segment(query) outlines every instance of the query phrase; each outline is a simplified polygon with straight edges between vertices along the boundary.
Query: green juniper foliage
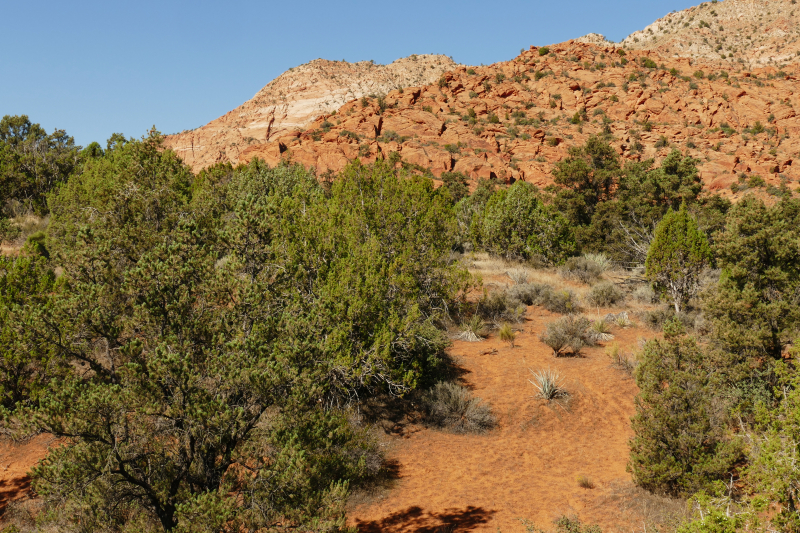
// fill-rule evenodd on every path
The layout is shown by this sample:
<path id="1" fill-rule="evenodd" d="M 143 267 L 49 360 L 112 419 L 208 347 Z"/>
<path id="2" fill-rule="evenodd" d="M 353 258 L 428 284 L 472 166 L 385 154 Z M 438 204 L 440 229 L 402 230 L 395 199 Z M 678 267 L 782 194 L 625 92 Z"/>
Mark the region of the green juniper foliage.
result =
<path id="1" fill-rule="evenodd" d="M 651 491 L 673 495 L 689 495 L 711 486 L 711 482 L 725 478 L 741 455 L 741 443 L 728 437 L 726 413 L 715 398 L 721 389 L 713 362 L 705 356 L 695 340 L 685 335 L 683 327 L 676 318 L 664 326 L 665 338 L 648 341 L 639 357 L 640 362 L 634 374 L 641 393 L 636 397 L 636 414 L 631 421 L 635 436 L 630 443 L 631 453 L 628 467 L 636 483 Z"/>
<path id="2" fill-rule="evenodd" d="M 509 188 L 496 191 L 489 199 L 480 215 L 472 219 L 471 234 L 474 245 L 495 254 L 511 258 L 530 258 L 536 256 L 542 257 L 545 261 L 557 264 L 562 262 L 576 249 L 568 221 L 549 205 L 543 203 L 535 186 L 523 181 L 517 181 Z"/>
<path id="3" fill-rule="evenodd" d="M 658 225 L 648 253 L 645 266 L 648 279 L 660 290 L 669 295 L 672 300 L 676 313 L 680 313 L 682 308 L 698 291 L 700 274 L 711 258 L 711 252 L 705 235 L 699 230 L 696 221 L 687 213 L 686 205 L 682 204 L 677 212 L 670 210 Z"/>
<path id="4" fill-rule="evenodd" d="M 119 139 L 50 198 L 52 217 L 47 244 L 51 260 L 31 252 L 3 261 L 0 271 L 0 316 L 13 318 L 0 331 L 3 406 L 29 432 L 47 431 L 63 439 L 63 444 L 32 471 L 37 493 L 66 520 L 86 530 L 133 531 L 160 529 L 165 531 L 282 530 L 337 531 L 344 527 L 344 505 L 349 487 L 375 474 L 377 452 L 364 432 L 351 425 L 343 409 L 352 399 L 382 393 L 400 395 L 435 379 L 447 343 L 439 324 L 467 286 L 468 275 L 447 261 L 455 239 L 455 221 L 448 198 L 436 191 L 430 179 L 405 174 L 380 161 L 370 167 L 354 163 L 342 172 L 327 195 L 310 172 L 290 164 L 271 169 L 258 161 L 239 168 L 218 164 L 195 178 L 171 151 L 163 150 L 157 131 L 140 141 Z M 56 282 L 50 268 L 57 265 L 63 271 Z"/>
<path id="5" fill-rule="evenodd" d="M 718 266 L 723 269 L 720 283 L 705 297 L 705 310 L 714 325 L 715 336 L 726 351 L 748 358 L 759 358 L 765 356 L 775 359 L 780 357 L 785 347 L 795 336 L 800 326 L 800 213 L 800 200 L 786 199 L 769 208 L 759 199 L 749 196 L 743 199 L 730 210 L 724 230 L 716 235 L 714 250 Z"/>

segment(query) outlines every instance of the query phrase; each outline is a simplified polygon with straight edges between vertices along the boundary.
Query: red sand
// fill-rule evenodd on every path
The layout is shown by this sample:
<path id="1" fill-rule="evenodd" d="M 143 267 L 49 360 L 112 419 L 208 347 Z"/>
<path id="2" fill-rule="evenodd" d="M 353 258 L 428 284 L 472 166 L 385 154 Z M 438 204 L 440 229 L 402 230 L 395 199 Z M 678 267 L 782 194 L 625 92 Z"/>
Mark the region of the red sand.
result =
<path id="1" fill-rule="evenodd" d="M 526 531 L 519 519 L 528 519 L 548 529 L 553 519 L 565 514 L 577 514 L 582 520 L 613 529 L 621 527 L 620 506 L 611 504 L 622 487 L 632 485 L 626 467 L 636 387 L 631 377 L 612 367 L 603 347 L 587 348 L 579 358 L 554 358 L 552 351 L 538 339 L 547 322 L 558 317 L 532 307 L 512 349 L 494 336 L 480 343 L 455 342 L 450 351 L 465 372 L 461 380 L 479 396 L 490 403 L 499 420 L 499 427 L 484 435 L 458 435 L 417 427 L 400 437 L 393 437 L 389 458 L 399 464 L 399 482 L 380 499 L 350 509 L 349 520 L 363 532 L 503 531 Z M 549 369 L 559 370 L 574 397 L 566 407 L 536 399 L 529 370 Z M 634 351 L 638 338 L 650 331 L 616 328 L 616 340 L 624 351 Z M 595 486 L 590 489 L 579 487 L 577 476 L 587 476 Z"/>

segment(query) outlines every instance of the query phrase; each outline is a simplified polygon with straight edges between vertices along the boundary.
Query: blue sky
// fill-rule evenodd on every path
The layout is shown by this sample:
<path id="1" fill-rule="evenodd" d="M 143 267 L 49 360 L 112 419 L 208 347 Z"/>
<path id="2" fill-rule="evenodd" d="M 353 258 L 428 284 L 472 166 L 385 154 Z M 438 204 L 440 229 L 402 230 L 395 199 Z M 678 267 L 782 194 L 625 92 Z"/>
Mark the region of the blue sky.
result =
<path id="1" fill-rule="evenodd" d="M 0 115 L 26 114 L 49 130 L 62 127 L 82 146 L 96 140 L 102 143 L 115 131 L 139 138 L 153 125 L 166 134 L 203 125 L 251 98 L 263 86 L 289 68 L 317 58 L 386 62 L 415 53 L 442 53 L 463 64 L 487 64 L 513 58 L 522 48 L 559 42 L 595 31 L 617 41 L 670 12 L 698 4 L 698 0 L 491 0 L 371 2 L 363 1 L 191 1 L 40 1 L 0 0 L 4 52 L 0 56 L 0 68 L 5 77 L 0 84 Z"/>

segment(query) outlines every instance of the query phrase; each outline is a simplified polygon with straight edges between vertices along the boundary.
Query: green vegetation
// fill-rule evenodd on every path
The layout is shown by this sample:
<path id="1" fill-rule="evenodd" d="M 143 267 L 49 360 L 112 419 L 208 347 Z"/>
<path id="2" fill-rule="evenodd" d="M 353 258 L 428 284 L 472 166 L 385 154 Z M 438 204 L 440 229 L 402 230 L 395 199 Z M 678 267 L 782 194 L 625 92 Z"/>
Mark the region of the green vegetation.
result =
<path id="1" fill-rule="evenodd" d="M 778 188 L 760 176 L 741 174 L 734 190 L 771 194 L 770 205 L 752 195 L 740 195 L 736 205 L 703 191 L 696 160 L 673 148 L 662 160 L 625 160 L 617 153 L 604 112 L 577 111 L 571 123 L 609 129 L 569 151 L 553 168 L 554 184 L 542 190 L 520 179 L 525 157 L 508 150 L 514 177 L 492 167 L 484 181 L 453 169 L 455 161 L 473 153 L 460 143 L 438 146 L 451 154 L 451 170 L 439 173 L 408 162 L 384 144 L 409 140 L 387 129 L 372 143 L 345 129 L 338 140 L 374 163 L 351 162 L 338 174 L 328 171 L 319 176 L 287 160 L 272 168 L 257 159 L 246 165 L 217 164 L 194 176 L 154 131 L 139 141 L 114 134 L 104 150 L 96 142 L 82 150 L 62 130 L 49 134 L 25 117 L 4 117 L 0 125 L 0 238 L 15 238 L 17 255 L 0 256 L 0 410 L 4 432 L 21 437 L 47 432 L 60 442 L 32 472 L 32 487 L 49 509 L 39 519 L 61 531 L 344 531 L 347 494 L 380 478 L 383 461 L 378 445 L 354 415 L 368 401 L 413 405 L 420 420 L 456 433 L 485 432 L 497 425 L 490 407 L 453 380 L 446 353 L 448 327 L 454 338 L 478 342 L 491 331 L 512 347 L 529 305 L 562 315 L 547 324 L 540 338 L 558 357 L 575 355 L 631 325 L 627 311 L 601 318 L 601 308 L 639 301 L 636 319 L 661 332 L 632 355 L 610 345 L 611 364 L 635 376 L 638 387 L 629 468 L 637 485 L 655 493 L 689 498 L 702 515 L 678 529 L 683 532 L 742 530 L 761 520 L 780 532 L 797 531 L 800 380 L 796 366 L 800 327 L 800 200 L 793 198 L 785 176 Z M 521 100 L 485 116 L 489 124 L 503 124 L 508 140 L 526 138 L 523 126 L 549 127 L 570 116 L 560 113 L 549 119 Z M 473 250 L 525 264 L 508 268 L 509 288 L 480 292 L 465 268 Z M 536 398 L 570 401 L 557 372 L 531 372 Z M 576 292 L 536 281 L 531 266 L 585 285 Z M 474 108 L 449 109 L 459 127 L 485 125 Z M 630 153 L 643 151 L 641 132 L 655 127 L 645 118 L 629 133 Z M 596 530 L 562 516 L 556 529 L 570 533 Z M 554 147 L 573 138 L 554 129 L 540 137 Z M 746 134 L 776 134 L 756 121 Z M 334 126 L 326 119 L 310 136 L 319 138 Z M 578 315 L 582 305 L 599 314 L 591 320 Z M 388 109 L 382 96 L 361 101 Z M 722 122 L 717 129 L 729 137 L 737 132 Z M 21 231 L 25 216 L 40 222 Z M 642 68 L 658 68 L 645 57 Z"/>
<path id="2" fill-rule="evenodd" d="M 671 297 L 676 313 L 680 312 L 682 308 L 699 290 L 699 276 L 711 259 L 711 252 L 706 237 L 699 229 L 696 222 L 688 213 L 684 202 L 677 212 L 670 210 L 656 227 L 654 237 L 649 249 L 645 265 L 647 278 L 659 289 Z"/>
<path id="3" fill-rule="evenodd" d="M 262 528 L 274 522 L 337 529 L 344 525 L 343 507 L 348 488 L 374 475 L 364 457 L 378 452 L 338 406 L 353 395 L 404 394 L 430 382 L 440 370 L 446 339 L 437 325 L 465 285 L 467 274 L 446 261 L 454 240 L 455 221 L 448 198 L 438 193 L 429 179 L 396 171 L 381 161 L 369 167 L 354 163 L 341 173 L 327 194 L 310 172 L 296 166 L 267 167 L 257 160 L 246 166 L 217 165 L 194 177 L 171 151 L 163 151 L 156 133 L 140 141 L 121 142 L 94 160 L 49 198 L 52 220 L 44 243 L 50 259 L 34 251 L 0 265 L 0 297 L 3 410 L 29 432 L 46 431 L 65 440 L 32 472 L 37 493 L 74 523 L 89 529 L 142 527 L 189 531 L 212 527 Z"/>
<path id="4" fill-rule="evenodd" d="M 735 463 L 742 455 L 742 444 L 728 436 L 725 414 L 716 411 L 715 401 L 721 385 L 712 360 L 705 355 L 694 339 L 685 335 L 684 328 L 678 320 L 672 320 L 664 326 L 664 340 L 649 340 L 640 354 L 635 377 L 641 392 L 636 400 L 636 414 L 632 422 L 635 436 L 631 443 L 630 470 L 638 484 L 649 490 L 675 495 L 690 495 L 701 490 L 710 489 L 713 481 L 725 479 Z"/>
<path id="5" fill-rule="evenodd" d="M 509 258 L 528 258 L 539 256 L 549 263 L 562 263 L 574 251 L 574 240 L 567 220 L 542 200 L 536 187 L 523 181 L 518 181 L 509 188 L 498 190 L 492 194 L 479 214 L 473 217 L 470 226 L 470 236 L 475 247 Z"/>

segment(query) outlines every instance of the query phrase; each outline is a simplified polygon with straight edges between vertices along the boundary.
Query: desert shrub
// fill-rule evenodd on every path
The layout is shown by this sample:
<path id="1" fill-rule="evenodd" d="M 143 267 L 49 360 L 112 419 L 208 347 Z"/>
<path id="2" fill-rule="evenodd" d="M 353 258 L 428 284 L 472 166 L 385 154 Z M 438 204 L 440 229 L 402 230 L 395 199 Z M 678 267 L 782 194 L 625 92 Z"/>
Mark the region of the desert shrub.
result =
<path id="1" fill-rule="evenodd" d="M 553 290 L 551 286 L 546 284 L 528 283 L 514 285 L 508 291 L 508 295 L 512 298 L 518 300 L 526 305 L 541 305 Z"/>
<path id="2" fill-rule="evenodd" d="M 527 284 L 516 285 L 510 288 L 507 292 L 507 296 L 511 299 L 522 303 L 526 305 L 534 305 L 541 306 L 551 312 L 563 314 L 573 313 L 580 310 L 575 293 L 569 289 L 555 290 L 550 284 L 526 283 Z"/>
<path id="3" fill-rule="evenodd" d="M 568 354 L 577 356 L 582 348 L 586 346 L 590 346 L 594 344 L 593 336 L 590 330 L 591 322 L 583 316 L 569 315 L 558 319 L 547 324 L 545 333 L 541 335 L 541 340 L 552 349 L 556 357 Z"/>
<path id="4" fill-rule="evenodd" d="M 425 407 L 425 418 L 428 423 L 448 430 L 458 434 L 473 433 L 483 433 L 493 428 L 497 422 L 490 407 L 479 398 L 473 396 L 467 388 L 452 382 L 439 382 L 423 396 L 423 403 Z"/>
<path id="5" fill-rule="evenodd" d="M 507 342 L 513 349 L 514 345 L 514 341 L 516 337 L 516 333 L 510 324 L 505 323 L 500 326 L 498 332 L 498 336 L 502 342 Z"/>
<path id="6" fill-rule="evenodd" d="M 570 395 L 563 383 L 563 379 L 558 371 L 549 369 L 535 372 L 531 369 L 528 369 L 534 378 L 528 380 L 538 391 L 535 397 L 549 401 L 566 397 Z"/>
<path id="7" fill-rule="evenodd" d="M 496 322 L 521 322 L 526 310 L 525 305 L 519 300 L 513 297 L 505 291 L 497 291 L 483 297 L 478 305 L 478 314 L 488 320 Z"/>
<path id="8" fill-rule="evenodd" d="M 640 284 L 633 290 L 631 295 L 634 300 L 640 303 L 648 304 L 652 304 L 657 302 L 657 296 L 655 292 L 649 284 Z"/>
<path id="9" fill-rule="evenodd" d="M 715 235 L 714 252 L 718 267 L 723 269 L 724 274 L 711 290 L 706 291 L 704 302 L 704 314 L 713 324 L 716 338 L 729 351 L 742 354 L 748 353 L 757 358 L 767 356 L 778 361 L 788 344 L 795 338 L 800 327 L 800 307 L 798 300 L 800 289 L 800 200 L 784 199 L 769 207 L 761 200 L 750 195 L 735 205 L 728 214 L 725 231 Z"/>
<path id="10" fill-rule="evenodd" d="M 480 216 L 474 219 L 470 230 L 474 245 L 491 253 L 508 258 L 528 258 L 539 256 L 552 263 L 557 264 L 561 262 L 574 250 L 575 242 L 567 220 L 550 206 L 543 203 L 535 186 L 520 180 L 509 188 L 495 191 L 490 198 Z"/>
<path id="11" fill-rule="evenodd" d="M 671 296 L 676 313 L 697 293 L 700 287 L 699 278 L 704 269 L 711 259 L 711 251 L 706 236 L 699 228 L 696 220 L 688 213 L 686 204 L 682 203 L 678 212 L 669 210 L 657 227 L 646 260 L 646 276 L 662 293 Z"/>
<path id="12" fill-rule="evenodd" d="M 603 274 L 603 267 L 596 262 L 585 257 L 572 257 L 567 260 L 565 264 L 560 267 L 558 271 L 561 276 L 567 279 L 574 279 L 588 284 L 598 279 Z"/>
<path id="13" fill-rule="evenodd" d="M 594 488 L 594 484 L 591 479 L 587 476 L 583 475 L 579 475 L 577 478 L 578 485 L 583 488 L 590 489 Z"/>
<path id="14" fill-rule="evenodd" d="M 543 56 L 548 54 L 550 53 L 550 49 L 547 47 L 542 47 L 538 49 L 538 52 L 539 56 Z"/>
<path id="15" fill-rule="evenodd" d="M 561 314 L 568 314 L 580 311 L 580 307 L 577 301 L 577 298 L 572 290 L 566 289 L 549 291 L 539 304 L 549 311 Z"/>
<path id="16" fill-rule="evenodd" d="M 326 193 L 313 174 L 298 165 L 267 166 L 256 160 L 245 166 L 218 165 L 196 176 L 155 135 L 111 150 L 60 187 L 50 201 L 52 215 L 47 244 L 53 263 L 64 270 L 51 288 L 52 275 L 32 276 L 33 267 L 25 267 L 23 276 L 1 274 L 30 316 L 21 316 L 18 302 L 12 311 L 30 328 L 28 337 L 0 310 L 0 357 L 12 356 L 37 373 L 25 409 L 14 412 L 31 431 L 48 432 L 64 440 L 32 474 L 37 494 L 84 531 L 102 531 L 111 515 L 117 530 L 223 531 L 234 523 L 243 530 L 260 530 L 281 522 L 286 528 L 334 530 L 343 526 L 347 487 L 369 475 L 364 452 L 372 447 L 337 407 L 349 397 L 408 391 L 430 381 L 440 367 L 447 340 L 437 326 L 456 302 L 458 267 L 449 261 L 455 226 L 452 209 L 429 179 L 408 176 L 381 161 L 369 167 L 354 163 L 342 172 Z M 19 291 L 37 290 L 39 301 Z M 65 376 L 50 371 L 67 368 Z"/>
<path id="17" fill-rule="evenodd" d="M 597 525 L 583 525 L 577 516 L 562 516 L 554 521 L 556 528 L 556 533 L 602 533 L 601 528 Z"/>
<path id="18" fill-rule="evenodd" d="M 586 298 L 588 303 L 593 306 L 600 307 L 609 307 L 617 304 L 625 299 L 625 293 L 620 289 L 612 281 L 603 281 L 593 286 Z"/>
<path id="19" fill-rule="evenodd" d="M 79 171 L 85 161 L 101 155 L 103 152 L 95 142 L 96 150 L 89 146 L 84 152 L 74 144 L 74 140 L 62 130 L 55 130 L 49 134 L 39 124 L 31 123 L 27 115 L 15 116 L 5 115 L 0 121 L 0 217 L 12 215 L 3 212 L 12 200 L 21 203 L 21 211 L 44 215 L 48 212 L 47 195 L 66 181 L 73 174 Z"/>
<path id="20" fill-rule="evenodd" d="M 645 312 L 640 313 L 640 317 L 645 325 L 650 328 L 656 330 L 661 330 L 664 323 L 675 316 L 674 308 L 662 305 L 654 309 L 643 311 Z"/>
<path id="21" fill-rule="evenodd" d="M 0 214 L 0 243 L 12 241 L 16 239 L 20 236 L 21 232 L 19 227 L 11 222 L 9 219 L 4 217 Z"/>

